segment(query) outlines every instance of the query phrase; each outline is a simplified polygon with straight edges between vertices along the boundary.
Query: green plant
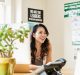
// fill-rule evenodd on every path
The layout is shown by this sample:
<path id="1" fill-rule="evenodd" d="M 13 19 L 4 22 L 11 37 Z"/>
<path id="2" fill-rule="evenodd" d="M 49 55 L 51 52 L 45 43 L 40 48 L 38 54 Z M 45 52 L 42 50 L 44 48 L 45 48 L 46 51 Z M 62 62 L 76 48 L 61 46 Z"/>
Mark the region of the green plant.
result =
<path id="1" fill-rule="evenodd" d="M 31 31 L 26 29 L 27 28 L 21 27 L 18 29 L 14 31 L 14 30 L 6 25 L 5 25 L 1 27 L 0 32 L 0 57 L 12 57 L 13 51 L 13 50 L 17 48 L 14 46 L 14 42 L 15 40 L 19 40 L 20 42 L 24 42 L 24 39 L 28 37 L 28 33 Z"/>

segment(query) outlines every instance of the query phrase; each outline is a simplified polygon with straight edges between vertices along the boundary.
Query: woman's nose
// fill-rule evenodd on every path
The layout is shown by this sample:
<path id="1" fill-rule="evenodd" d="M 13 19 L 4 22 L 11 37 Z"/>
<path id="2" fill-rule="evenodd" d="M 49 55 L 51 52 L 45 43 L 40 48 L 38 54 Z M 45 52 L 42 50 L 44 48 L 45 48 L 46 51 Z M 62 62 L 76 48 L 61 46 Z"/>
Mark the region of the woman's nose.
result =
<path id="1" fill-rule="evenodd" d="M 46 37 L 47 35 L 46 34 L 42 34 L 42 37 Z"/>

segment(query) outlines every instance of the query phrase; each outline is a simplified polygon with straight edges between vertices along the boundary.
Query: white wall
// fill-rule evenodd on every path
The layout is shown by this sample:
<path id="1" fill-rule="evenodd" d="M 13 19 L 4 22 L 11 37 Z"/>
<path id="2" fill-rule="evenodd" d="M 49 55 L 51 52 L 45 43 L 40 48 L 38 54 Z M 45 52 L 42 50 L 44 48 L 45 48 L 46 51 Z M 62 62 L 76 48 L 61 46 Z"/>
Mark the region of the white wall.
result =
<path id="1" fill-rule="evenodd" d="M 16 21 L 14 22 L 18 23 L 21 23 L 22 19 L 22 0 L 15 0 L 15 17 Z"/>
<path id="2" fill-rule="evenodd" d="M 5 2 L 5 0 L 0 0 L 0 2 Z"/>
<path id="3" fill-rule="evenodd" d="M 46 22 L 48 26 L 50 33 L 50 37 L 51 39 L 54 52 L 53 51 L 54 59 L 56 59 L 62 57 L 63 57 L 64 47 L 64 39 L 63 41 L 64 37 L 64 27 L 63 18 L 64 20 L 63 13 L 63 1 L 59 0 L 61 1 L 57 0 L 49 0 L 51 1 L 47 0 L 47 9 L 48 13 L 47 11 L 48 14 L 46 18 L 47 20 L 47 22 Z"/>
<path id="4" fill-rule="evenodd" d="M 15 23 L 15 22 L 16 18 L 15 20 L 16 13 L 15 4 L 16 6 L 15 1 L 16 0 L 5 0 L 5 13 L 4 11 L 5 15 L 5 23 Z"/>
<path id="5" fill-rule="evenodd" d="M 6 15 L 5 19 L 5 23 L 11 23 L 11 0 L 6 0 L 5 2 L 6 8 L 6 10 L 5 17 Z"/>
<path id="6" fill-rule="evenodd" d="M 11 22 L 14 23 L 16 22 L 16 18 L 15 15 L 16 17 L 15 13 L 16 15 L 16 11 L 15 8 L 16 10 L 15 0 L 11 0 Z M 12 15 L 13 15 L 13 16 L 12 17 Z"/>

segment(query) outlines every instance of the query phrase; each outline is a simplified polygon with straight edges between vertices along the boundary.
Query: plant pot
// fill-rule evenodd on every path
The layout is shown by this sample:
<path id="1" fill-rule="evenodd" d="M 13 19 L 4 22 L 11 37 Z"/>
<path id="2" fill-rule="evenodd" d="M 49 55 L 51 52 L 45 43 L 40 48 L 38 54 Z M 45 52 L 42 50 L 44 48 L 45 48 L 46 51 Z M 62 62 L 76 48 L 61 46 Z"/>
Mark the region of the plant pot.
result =
<path id="1" fill-rule="evenodd" d="M 0 75 L 13 75 L 14 72 L 15 60 L 14 58 L 0 58 Z"/>

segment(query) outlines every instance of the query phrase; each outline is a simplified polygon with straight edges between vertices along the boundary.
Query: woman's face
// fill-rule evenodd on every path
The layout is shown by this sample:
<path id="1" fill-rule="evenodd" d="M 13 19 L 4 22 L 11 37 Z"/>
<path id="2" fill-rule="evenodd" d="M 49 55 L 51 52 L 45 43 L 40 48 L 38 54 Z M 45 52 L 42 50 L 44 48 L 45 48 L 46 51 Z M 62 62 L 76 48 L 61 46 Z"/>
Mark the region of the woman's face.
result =
<path id="1" fill-rule="evenodd" d="M 47 37 L 47 35 L 45 29 L 43 27 L 39 27 L 35 33 L 33 33 L 33 37 L 34 37 L 36 42 L 43 43 L 44 43 L 44 42 Z"/>

